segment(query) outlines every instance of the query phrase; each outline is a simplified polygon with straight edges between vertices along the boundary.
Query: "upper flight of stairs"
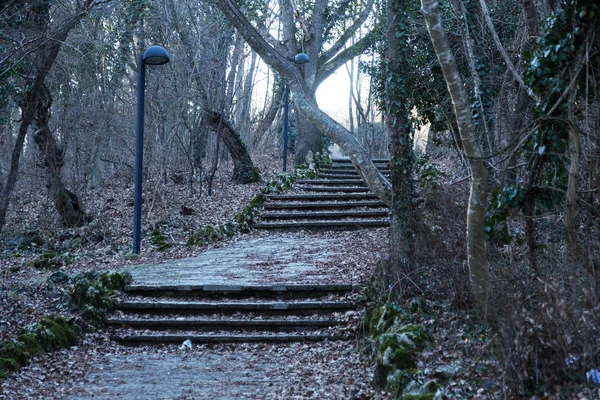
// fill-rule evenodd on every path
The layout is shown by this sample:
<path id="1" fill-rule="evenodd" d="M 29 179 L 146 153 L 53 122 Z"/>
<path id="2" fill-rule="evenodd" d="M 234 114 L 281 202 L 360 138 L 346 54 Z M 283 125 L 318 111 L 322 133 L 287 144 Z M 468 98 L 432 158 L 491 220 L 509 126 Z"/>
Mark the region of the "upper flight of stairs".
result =
<path id="1" fill-rule="evenodd" d="M 268 195 L 260 215 L 260 220 L 251 227 L 258 229 L 279 229 L 283 230 L 306 229 L 355 229 L 388 226 L 388 207 L 373 194 L 359 175 L 349 159 L 333 159 L 331 164 L 320 168 L 318 172 L 318 179 L 296 181 L 295 187 L 300 188 L 303 193 L 291 194 L 274 194 Z M 385 176 L 389 175 L 387 160 L 377 159 L 372 161 Z"/>
<path id="2" fill-rule="evenodd" d="M 241 286 L 219 285 L 191 286 L 151 286 L 129 285 L 125 290 L 129 298 L 117 305 L 117 312 L 107 321 L 113 332 L 113 339 L 129 345 L 168 343 L 182 344 L 186 340 L 190 340 L 192 344 L 253 342 L 274 343 L 302 341 L 345 340 L 353 337 L 357 314 L 353 310 L 357 307 L 352 298 L 353 285 L 347 284 L 314 284 L 310 285 L 255 285 Z"/>

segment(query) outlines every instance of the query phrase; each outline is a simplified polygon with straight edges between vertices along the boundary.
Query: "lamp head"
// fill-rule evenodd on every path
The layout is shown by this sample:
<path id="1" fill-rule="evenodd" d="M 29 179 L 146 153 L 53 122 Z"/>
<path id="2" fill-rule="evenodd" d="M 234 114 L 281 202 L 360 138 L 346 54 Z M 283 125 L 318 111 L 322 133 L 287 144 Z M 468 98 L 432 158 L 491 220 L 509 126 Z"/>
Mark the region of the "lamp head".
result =
<path id="1" fill-rule="evenodd" d="M 304 64 L 309 62 L 309 58 L 307 54 L 303 53 L 299 53 L 294 57 L 293 62 L 296 64 Z"/>
<path id="2" fill-rule="evenodd" d="M 170 60 L 169 56 L 166 50 L 162 46 L 154 45 L 147 48 L 142 57 L 143 63 L 150 65 L 162 65 L 168 63 Z"/>

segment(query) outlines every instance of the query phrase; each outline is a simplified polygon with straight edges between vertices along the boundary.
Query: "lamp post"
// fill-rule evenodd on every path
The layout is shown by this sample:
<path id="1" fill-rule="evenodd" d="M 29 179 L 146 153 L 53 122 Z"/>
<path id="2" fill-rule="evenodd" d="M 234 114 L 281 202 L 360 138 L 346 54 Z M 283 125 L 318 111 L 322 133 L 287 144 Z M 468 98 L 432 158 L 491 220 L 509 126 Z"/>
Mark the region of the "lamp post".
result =
<path id="1" fill-rule="evenodd" d="M 288 125 L 289 103 L 289 87 L 286 81 L 284 96 L 284 102 L 283 141 L 283 167 L 282 171 L 286 173 L 287 167 L 287 157 L 288 135 Z M 294 64 L 304 64 L 309 62 L 309 57 L 304 53 L 298 53 L 293 59 Z"/>
<path id="2" fill-rule="evenodd" d="M 162 46 L 152 45 L 140 57 L 138 61 L 137 104 L 136 148 L 134 191 L 134 213 L 133 236 L 133 254 L 140 254 L 141 230 L 141 214 L 142 198 L 143 152 L 144 118 L 145 71 L 146 64 L 151 65 L 162 65 L 168 63 L 170 59 L 166 50 Z"/>

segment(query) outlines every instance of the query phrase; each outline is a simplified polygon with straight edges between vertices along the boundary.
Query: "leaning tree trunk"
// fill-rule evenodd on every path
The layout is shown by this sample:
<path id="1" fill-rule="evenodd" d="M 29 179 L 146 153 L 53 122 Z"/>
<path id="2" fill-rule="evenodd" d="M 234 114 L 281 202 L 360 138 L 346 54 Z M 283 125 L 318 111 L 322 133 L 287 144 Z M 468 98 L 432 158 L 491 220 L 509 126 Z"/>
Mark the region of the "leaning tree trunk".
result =
<path id="1" fill-rule="evenodd" d="M 487 204 L 488 180 L 488 172 L 483 160 L 481 148 L 477 141 L 472 122 L 472 115 L 469 98 L 466 92 L 451 49 L 444 33 L 437 0 L 421 0 L 424 18 L 453 103 L 459 131 L 471 172 L 470 192 L 467 221 L 467 253 L 472 292 L 479 308 L 485 318 L 491 317 L 488 307 L 489 273 L 484 236 L 484 229 Z"/>
<path id="2" fill-rule="evenodd" d="M 34 127 L 35 125 L 34 140 L 40 153 L 47 175 L 47 185 L 54 202 L 57 211 L 63 224 L 67 227 L 73 227 L 80 226 L 86 223 L 87 218 L 77 196 L 73 193 L 66 189 L 61 177 L 61 171 L 64 164 L 64 159 L 62 151 L 58 145 L 49 127 L 51 100 L 49 92 L 46 88 L 39 98 L 35 116 Z"/>
<path id="3" fill-rule="evenodd" d="M 234 182 L 244 184 L 256 182 L 260 181 L 260 176 L 253 164 L 246 147 L 240 136 L 235 130 L 229 121 L 228 121 L 219 113 L 213 111 L 209 118 L 209 124 L 213 130 L 219 133 L 234 163 L 234 169 L 232 179 Z"/>

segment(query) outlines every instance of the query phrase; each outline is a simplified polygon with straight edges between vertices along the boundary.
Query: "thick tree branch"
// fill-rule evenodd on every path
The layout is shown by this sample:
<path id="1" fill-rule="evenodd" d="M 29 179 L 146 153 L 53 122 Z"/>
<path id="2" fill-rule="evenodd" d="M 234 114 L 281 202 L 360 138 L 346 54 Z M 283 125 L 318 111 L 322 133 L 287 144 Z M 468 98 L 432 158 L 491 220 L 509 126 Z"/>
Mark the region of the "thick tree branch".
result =
<path id="1" fill-rule="evenodd" d="M 338 53 L 342 50 L 348 41 L 355 35 L 358 30 L 365 22 L 372 13 L 373 9 L 374 0 L 369 0 L 358 17 L 351 26 L 344 31 L 344 32 L 332 46 L 331 48 L 321 54 L 319 58 L 319 62 L 326 63 L 334 57 Z"/>

